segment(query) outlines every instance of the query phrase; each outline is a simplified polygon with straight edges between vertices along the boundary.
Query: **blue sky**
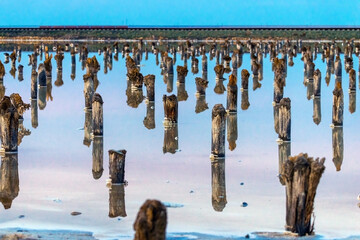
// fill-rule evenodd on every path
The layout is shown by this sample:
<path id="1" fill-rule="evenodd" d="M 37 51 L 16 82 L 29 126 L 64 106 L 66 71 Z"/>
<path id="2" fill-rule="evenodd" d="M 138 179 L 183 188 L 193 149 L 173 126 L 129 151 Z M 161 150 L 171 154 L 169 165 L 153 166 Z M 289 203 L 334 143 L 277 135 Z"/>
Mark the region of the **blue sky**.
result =
<path id="1" fill-rule="evenodd" d="M 126 1 L 118 0 L 89 0 L 85 1 L 71 0 L 0 0 L 0 8 L 3 15 L 0 19 L 0 26 L 17 25 L 360 25 L 360 2 L 348 0 L 274 0 L 244 0 L 222 1 L 196 0 L 183 0 L 179 1 L 171 0 L 130 0 Z"/>

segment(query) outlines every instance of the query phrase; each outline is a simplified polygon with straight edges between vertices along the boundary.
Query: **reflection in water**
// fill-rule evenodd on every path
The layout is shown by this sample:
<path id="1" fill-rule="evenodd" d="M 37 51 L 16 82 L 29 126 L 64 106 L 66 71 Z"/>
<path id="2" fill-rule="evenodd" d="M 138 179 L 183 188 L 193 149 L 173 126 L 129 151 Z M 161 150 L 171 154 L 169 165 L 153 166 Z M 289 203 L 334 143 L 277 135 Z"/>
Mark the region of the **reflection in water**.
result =
<path id="1" fill-rule="evenodd" d="M 146 115 L 143 121 L 144 126 L 148 129 L 154 129 L 155 127 L 155 103 L 150 101 L 146 101 Z"/>
<path id="2" fill-rule="evenodd" d="M 227 117 L 227 140 L 229 144 L 229 148 L 232 152 L 236 147 L 236 141 L 238 137 L 238 133 L 237 118 L 237 112 L 232 112 L 234 113 L 228 113 L 226 117 Z"/>
<path id="3" fill-rule="evenodd" d="M 337 171 L 340 171 L 343 160 L 344 143 L 343 140 L 343 127 L 336 127 L 332 128 L 332 139 L 333 157 L 333 162 L 335 166 Z"/>
<path id="4" fill-rule="evenodd" d="M 10 209 L 13 201 L 18 195 L 19 191 L 19 186 L 18 163 L 18 154 L 16 153 L 6 153 L 1 156 L 1 161 L 0 184 L 0 201 L 3 205 L 5 209 Z"/>
<path id="5" fill-rule="evenodd" d="M 319 97 L 314 97 L 313 102 L 313 120 L 316 125 L 319 125 L 321 121 L 321 98 Z"/>
<path id="6" fill-rule="evenodd" d="M 356 110 L 356 92 L 349 92 L 349 111 L 350 113 L 354 113 Z"/>
<path id="7" fill-rule="evenodd" d="M 37 99 L 32 99 L 31 102 L 31 123 L 33 128 L 37 128 L 38 126 L 38 112 Z"/>
<path id="8" fill-rule="evenodd" d="M 89 147 L 91 143 L 92 139 L 91 140 L 92 126 L 92 110 L 90 109 L 84 109 L 85 113 L 84 133 L 84 137 L 83 142 L 84 145 Z"/>
<path id="9" fill-rule="evenodd" d="M 125 217 L 127 216 L 126 212 L 125 203 L 125 184 L 111 184 L 109 191 L 109 216 L 110 218 L 121 217 Z"/>
<path id="10" fill-rule="evenodd" d="M 278 148 L 279 166 L 279 179 L 281 184 L 284 185 L 285 185 L 284 172 L 283 165 L 288 159 L 290 155 L 291 157 L 291 142 L 281 142 L 278 144 Z"/>
<path id="11" fill-rule="evenodd" d="M 215 158 L 211 160 L 212 188 L 212 205 L 214 210 L 220 212 L 224 209 L 227 203 L 226 194 L 225 173 L 225 159 L 221 159 Z"/>
<path id="12" fill-rule="evenodd" d="M 170 126 L 164 126 L 164 138 L 163 153 L 170 153 L 175 154 L 178 149 L 179 149 L 178 144 L 178 126 L 177 124 L 173 124 Z"/>
<path id="13" fill-rule="evenodd" d="M 94 179 L 98 179 L 102 176 L 103 170 L 103 136 L 97 135 L 93 137 L 93 144 L 92 155 L 93 159 L 92 166 L 92 171 L 93 177 Z"/>

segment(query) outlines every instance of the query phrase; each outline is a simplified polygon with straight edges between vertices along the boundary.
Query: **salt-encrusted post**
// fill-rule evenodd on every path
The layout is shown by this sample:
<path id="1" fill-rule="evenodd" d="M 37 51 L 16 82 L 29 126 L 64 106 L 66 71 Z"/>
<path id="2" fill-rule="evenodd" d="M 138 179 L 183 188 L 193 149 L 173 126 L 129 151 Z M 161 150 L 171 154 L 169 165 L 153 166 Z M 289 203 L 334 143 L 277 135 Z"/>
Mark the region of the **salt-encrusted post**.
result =
<path id="1" fill-rule="evenodd" d="M 13 201 L 18 195 L 19 191 L 19 185 L 18 162 L 18 154 L 16 153 L 6 153 L 1 156 L 1 170 L 0 174 L 1 178 L 0 185 L 0 201 L 3 205 L 5 209 L 10 209 Z"/>
<path id="2" fill-rule="evenodd" d="M 217 158 L 224 158 L 225 156 L 225 132 L 226 118 L 225 120 L 226 111 L 222 104 L 217 104 L 213 107 L 212 114 L 212 128 L 211 149 L 211 154 L 210 158 L 212 159 Z"/>
<path id="3" fill-rule="evenodd" d="M 144 82 L 147 92 L 147 100 L 150 102 L 154 102 L 155 100 L 155 75 L 149 74 L 144 77 Z"/>
<path id="4" fill-rule="evenodd" d="M 320 179 L 325 169 L 324 163 L 326 158 L 318 159 L 320 158 L 314 159 L 305 154 L 302 153 L 297 156 L 291 157 L 283 164 L 283 174 L 282 176 L 286 186 L 286 230 L 296 233 L 300 236 L 304 236 L 308 234 L 313 234 L 314 226 L 311 220 L 311 216 L 313 213 L 314 203 L 317 187 L 320 181 Z"/>
<path id="5" fill-rule="evenodd" d="M 290 98 L 284 98 L 280 100 L 279 109 L 279 139 L 283 141 L 290 141 L 291 139 L 291 102 Z"/>
<path id="6" fill-rule="evenodd" d="M 231 74 L 229 78 L 229 82 L 227 88 L 227 112 L 237 112 L 237 98 L 238 94 L 237 79 L 235 75 Z"/>
<path id="7" fill-rule="evenodd" d="M 343 127 L 336 127 L 332 129 L 332 142 L 333 158 L 332 160 L 336 168 L 336 171 L 340 171 L 341 170 L 341 166 L 343 162 L 343 153 L 344 149 L 343 134 Z"/>
<path id="8" fill-rule="evenodd" d="M 160 201 L 156 200 L 147 200 L 140 208 L 135 221 L 133 225 L 135 232 L 134 240 L 166 240 L 167 213 L 166 208 Z"/>
<path id="9" fill-rule="evenodd" d="M 195 78 L 196 87 L 197 91 L 196 90 L 196 95 L 206 95 L 206 89 L 208 85 L 208 81 L 202 78 L 196 77 L 198 78 Z"/>
<path id="10" fill-rule="evenodd" d="M 354 69 L 351 69 L 349 72 L 349 92 L 355 92 L 356 90 L 356 73 Z"/>
<path id="11" fill-rule="evenodd" d="M 17 146 L 18 140 L 18 131 L 19 119 L 20 115 L 18 114 L 17 110 L 13 104 L 12 104 L 10 99 L 8 96 L 4 96 L 0 102 L 0 132 L 1 146 L 1 150 L 5 152 L 16 152 L 17 150 L 18 144 Z"/>
<path id="12" fill-rule="evenodd" d="M 99 93 L 95 93 L 93 97 L 92 104 L 92 118 L 93 126 L 92 124 L 93 135 L 96 136 L 102 136 L 103 134 L 103 101 L 101 96 Z"/>
<path id="13" fill-rule="evenodd" d="M 212 183 L 212 205 L 214 210 L 220 212 L 224 209 L 227 203 L 226 192 L 225 171 L 225 159 L 218 159 L 216 158 L 211 161 Z"/>
<path id="14" fill-rule="evenodd" d="M 341 86 L 341 82 L 337 82 L 334 90 L 333 91 L 333 99 L 332 118 L 332 125 L 335 126 L 342 126 L 343 124 L 343 110 L 344 106 L 343 97 L 343 91 Z"/>
<path id="15" fill-rule="evenodd" d="M 164 116 L 165 114 L 164 121 L 164 125 L 170 125 L 177 124 L 178 118 L 178 102 L 177 98 L 174 94 L 170 96 L 163 95 L 164 111 Z"/>
<path id="16" fill-rule="evenodd" d="M 125 150 L 109 150 L 109 171 L 110 179 L 112 184 L 124 184 L 125 182 L 125 159 L 127 151 Z"/>
<path id="17" fill-rule="evenodd" d="M 93 177 L 94 179 L 98 179 L 102 176 L 103 170 L 103 137 L 101 136 L 97 136 L 93 138 L 92 158 L 92 171 Z"/>

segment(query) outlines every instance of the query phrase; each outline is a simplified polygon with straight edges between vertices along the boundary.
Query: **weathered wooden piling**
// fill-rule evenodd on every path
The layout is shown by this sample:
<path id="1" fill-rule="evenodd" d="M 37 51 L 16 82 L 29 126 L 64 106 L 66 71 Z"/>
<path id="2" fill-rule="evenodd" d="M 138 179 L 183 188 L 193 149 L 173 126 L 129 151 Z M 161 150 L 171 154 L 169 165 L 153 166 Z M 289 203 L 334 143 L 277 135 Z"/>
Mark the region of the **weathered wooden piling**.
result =
<path id="1" fill-rule="evenodd" d="M 154 129 L 155 127 L 155 103 L 152 101 L 150 101 L 146 103 L 146 115 L 143 121 L 144 126 L 148 129 Z"/>
<path id="2" fill-rule="evenodd" d="M 93 178 L 95 179 L 99 179 L 102 175 L 104 169 L 103 168 L 103 137 L 101 136 L 96 136 L 93 138 L 92 159 L 92 170 Z"/>
<path id="3" fill-rule="evenodd" d="M 204 95 L 196 95 L 196 102 L 195 111 L 196 113 L 200 113 L 208 109 L 208 103 L 206 101 L 206 96 Z"/>
<path id="4" fill-rule="evenodd" d="M 227 124 L 226 122 L 227 128 L 227 139 L 229 146 L 229 150 L 232 151 L 236 148 L 236 143 L 238 136 L 237 116 L 237 113 L 235 112 L 231 112 L 226 115 Z"/>
<path id="5" fill-rule="evenodd" d="M 0 59 L 0 82 L 2 82 L 5 74 L 5 68 L 2 62 L 1 61 Z"/>
<path id="6" fill-rule="evenodd" d="M 187 75 L 188 71 L 187 66 L 177 66 L 177 82 L 180 83 L 185 83 L 185 79 Z"/>
<path id="7" fill-rule="evenodd" d="M 284 172 L 283 164 L 288 160 L 291 154 L 291 142 L 282 142 L 278 144 L 278 148 L 279 166 L 279 180 L 282 185 L 285 185 Z"/>
<path id="8" fill-rule="evenodd" d="M 290 98 L 282 98 L 279 104 L 279 130 L 278 135 L 279 133 L 279 139 L 283 141 L 290 141 L 291 139 L 291 102 Z"/>
<path id="9" fill-rule="evenodd" d="M 215 83 L 214 92 L 217 94 L 225 94 L 223 93 L 227 90 L 226 89 L 223 82 L 224 82 L 224 79 L 216 79 Z"/>
<path id="10" fill-rule="evenodd" d="M 147 100 L 150 102 L 154 102 L 155 100 L 155 75 L 149 74 L 144 77 L 144 84 L 146 88 L 147 92 Z"/>
<path id="11" fill-rule="evenodd" d="M 0 102 L 0 128 L 1 150 L 5 152 L 16 152 L 18 147 L 17 143 L 18 137 L 18 128 L 20 115 L 18 113 L 16 108 L 11 102 L 10 97 L 6 96 L 4 96 Z"/>
<path id="12" fill-rule="evenodd" d="M 184 83 L 177 83 L 177 98 L 179 102 L 182 101 L 187 101 L 188 97 L 188 93 L 186 89 L 186 84 Z"/>
<path id="13" fill-rule="evenodd" d="M 315 73 L 314 71 L 314 96 L 316 97 L 320 97 L 321 93 L 321 73 L 319 69 L 316 69 Z"/>
<path id="14" fill-rule="evenodd" d="M 176 124 L 174 125 L 168 125 L 164 127 L 164 133 L 163 152 L 164 154 L 167 153 L 175 154 L 178 150 L 179 149 L 178 138 L 178 125 Z"/>
<path id="15" fill-rule="evenodd" d="M 108 216 L 111 218 L 120 217 L 125 217 L 127 216 L 126 212 L 125 201 L 125 184 L 112 184 L 110 185 L 109 194 L 109 212 Z"/>
<path id="16" fill-rule="evenodd" d="M 325 169 L 324 163 L 326 158 L 318 159 L 320 158 L 314 159 L 305 154 L 302 153 L 297 156 L 291 157 L 283 164 L 283 178 L 286 185 L 286 230 L 296 233 L 300 236 L 304 236 L 308 234 L 313 234 L 314 226 L 311 220 L 311 216 L 313 213 L 314 203 L 317 187 L 320 181 L 320 179 Z"/>
<path id="17" fill-rule="evenodd" d="M 226 111 L 222 104 L 217 104 L 213 107 L 212 114 L 212 131 L 211 136 L 212 134 L 211 143 L 211 154 L 210 158 L 212 159 L 217 158 L 224 158 L 225 156 L 225 132 L 226 118 L 225 120 Z"/>
<path id="18" fill-rule="evenodd" d="M 307 100 L 310 100 L 314 95 L 314 81 L 312 80 L 313 81 L 308 81 L 306 85 L 307 91 Z"/>
<path id="19" fill-rule="evenodd" d="M 178 100 L 177 98 L 174 94 L 170 96 L 163 95 L 164 113 L 165 117 L 164 118 L 164 124 L 167 125 L 177 124 L 178 118 Z"/>
<path id="20" fill-rule="evenodd" d="M 39 86 L 44 87 L 46 87 L 46 77 L 45 68 L 43 63 L 40 63 L 38 69 L 38 82 Z"/>
<path id="21" fill-rule="evenodd" d="M 197 89 L 196 94 L 199 95 L 206 95 L 206 88 L 208 87 L 208 83 L 210 83 L 206 80 L 198 77 L 196 79 L 195 77 L 196 89 Z"/>
<path id="22" fill-rule="evenodd" d="M 354 69 L 350 69 L 349 72 L 349 92 L 355 92 L 356 90 L 356 73 Z"/>
<path id="23" fill-rule="evenodd" d="M 23 81 L 24 80 L 23 73 L 23 68 L 24 66 L 20 64 L 18 67 L 18 81 Z"/>
<path id="24" fill-rule="evenodd" d="M 321 121 L 321 98 L 319 97 L 315 97 L 313 100 L 313 122 L 317 125 L 319 125 Z"/>
<path id="25" fill-rule="evenodd" d="M 50 78 L 51 80 L 52 76 L 52 65 L 51 61 L 52 57 L 52 53 L 44 62 L 44 63 L 46 78 Z"/>
<path id="26" fill-rule="evenodd" d="M 112 184 L 121 184 L 125 183 L 125 166 L 126 150 L 109 150 L 109 171 L 110 179 Z"/>
<path id="27" fill-rule="evenodd" d="M 38 105 L 40 110 L 44 110 L 46 106 L 46 100 L 47 90 L 47 86 L 39 86 L 38 93 Z"/>
<path id="28" fill-rule="evenodd" d="M 227 203 L 226 192 L 225 171 L 225 159 L 214 159 L 211 161 L 212 183 L 212 205 L 214 210 L 220 212 L 222 212 L 225 207 Z"/>
<path id="29" fill-rule="evenodd" d="M 101 96 L 99 93 L 95 93 L 93 97 L 92 104 L 92 120 L 93 126 L 92 124 L 93 135 L 96 136 L 102 136 L 103 134 L 103 101 Z"/>
<path id="30" fill-rule="evenodd" d="M 229 78 L 229 82 L 227 86 L 227 112 L 237 112 L 237 101 L 238 95 L 237 78 L 232 73 Z"/>
<path id="31" fill-rule="evenodd" d="M 91 74 L 85 74 L 83 75 L 84 85 L 84 90 L 85 104 L 85 108 L 91 109 L 92 107 L 92 103 L 94 92 L 95 92 L 94 88 L 94 84 L 93 75 Z"/>
<path id="32" fill-rule="evenodd" d="M 38 112 L 37 99 L 31 99 L 31 123 L 33 128 L 37 128 L 38 126 Z"/>
<path id="33" fill-rule="evenodd" d="M 336 171 L 340 171 L 341 170 L 341 166 L 343 162 L 344 143 L 343 140 L 343 127 L 336 127 L 332 129 L 332 142 L 333 158 L 332 160 L 336 168 Z"/>
<path id="34" fill-rule="evenodd" d="M 64 84 L 62 74 L 62 70 L 58 69 L 57 70 L 57 77 L 55 82 L 54 83 L 55 86 L 59 87 L 63 85 Z"/>
<path id="35" fill-rule="evenodd" d="M 142 88 L 139 88 L 135 86 L 129 81 L 127 81 L 127 87 L 126 91 L 127 101 L 128 106 L 133 107 L 131 108 L 136 108 L 142 103 L 144 99 L 143 92 Z"/>
<path id="36" fill-rule="evenodd" d="M 204 71 L 205 72 L 207 73 L 208 69 L 208 62 L 207 57 L 204 53 L 204 55 L 202 55 L 202 71 L 204 75 Z"/>
<path id="37" fill-rule="evenodd" d="M 174 75 L 172 74 L 164 74 L 164 81 L 167 85 L 166 91 L 169 93 L 171 93 L 173 91 L 174 79 Z M 179 82 L 178 84 L 180 84 Z"/>
<path id="38" fill-rule="evenodd" d="M 143 75 L 138 71 L 140 70 L 136 68 L 131 68 L 127 74 L 129 80 L 133 88 L 134 87 L 139 89 L 142 88 L 143 84 Z"/>
<path id="39" fill-rule="evenodd" d="M 70 76 L 72 80 L 75 80 L 76 76 L 76 58 L 74 50 L 72 48 L 71 53 L 71 76 Z"/>
<path id="40" fill-rule="evenodd" d="M 85 107 L 84 111 L 85 113 L 84 130 L 84 135 L 83 144 L 88 147 L 89 147 L 92 141 L 91 135 L 92 133 L 92 109 L 86 109 Z"/>
<path id="41" fill-rule="evenodd" d="M 248 91 L 249 90 L 245 89 L 241 91 L 241 108 L 242 110 L 246 110 L 248 109 L 250 105 Z"/>
<path id="42" fill-rule="evenodd" d="M 354 91 L 355 92 L 350 92 L 349 95 L 349 111 L 351 114 L 355 112 L 356 110 L 356 92 Z"/>
<path id="43" fill-rule="evenodd" d="M 332 124 L 335 126 L 342 126 L 343 124 L 343 110 L 344 106 L 343 95 L 343 91 L 341 86 L 341 82 L 337 82 L 334 90 L 333 91 L 333 99 L 332 118 Z"/>
<path id="44" fill-rule="evenodd" d="M 10 209 L 13 201 L 18 196 L 19 190 L 19 185 L 18 162 L 18 154 L 16 153 L 6 153 L 1 156 L 0 189 L 0 201 L 3 205 L 5 209 Z"/>
<path id="45" fill-rule="evenodd" d="M 340 82 L 341 84 L 342 80 L 342 66 L 340 57 L 337 56 L 335 62 L 335 83 Z"/>
<path id="46" fill-rule="evenodd" d="M 28 104 L 24 103 L 21 97 L 18 93 L 14 93 L 10 95 L 10 99 L 12 104 L 16 109 L 18 114 L 19 114 L 19 119 L 23 119 L 23 116 L 24 112 L 30 108 L 30 104 Z"/>
<path id="47" fill-rule="evenodd" d="M 199 61 L 196 57 L 192 57 L 191 71 L 193 74 L 197 74 L 199 71 L 199 66 L 198 68 L 199 62 Z"/>
<path id="48" fill-rule="evenodd" d="M 248 83 L 250 75 L 250 73 L 245 69 L 244 68 L 241 72 L 241 86 L 243 90 L 248 90 Z"/>
<path id="49" fill-rule="evenodd" d="M 223 65 L 219 65 L 219 64 L 215 66 L 214 69 L 216 76 L 216 81 L 224 80 L 223 75 L 225 73 L 225 69 Z"/>
<path id="50" fill-rule="evenodd" d="M 307 69 L 306 70 L 307 77 L 307 81 L 312 82 L 314 78 L 315 64 L 311 61 L 308 60 L 306 64 Z"/>
<path id="51" fill-rule="evenodd" d="M 174 74 L 173 65 L 173 59 L 171 57 L 167 57 L 165 58 L 166 66 L 167 74 L 171 74 L 172 75 Z"/>
<path id="52" fill-rule="evenodd" d="M 140 208 L 133 226 L 135 233 L 134 240 L 165 240 L 166 238 L 167 213 L 166 208 L 160 201 L 156 200 L 146 200 L 144 204 Z"/>

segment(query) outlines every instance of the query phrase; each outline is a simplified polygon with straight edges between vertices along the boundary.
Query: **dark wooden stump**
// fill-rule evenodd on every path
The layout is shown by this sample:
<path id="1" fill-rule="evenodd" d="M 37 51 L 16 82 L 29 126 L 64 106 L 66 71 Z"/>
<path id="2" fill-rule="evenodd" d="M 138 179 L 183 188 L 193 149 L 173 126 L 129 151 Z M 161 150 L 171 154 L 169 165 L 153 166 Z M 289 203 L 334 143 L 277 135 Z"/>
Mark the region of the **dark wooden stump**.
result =
<path id="1" fill-rule="evenodd" d="M 17 111 L 15 107 L 11 102 L 10 98 L 8 96 L 4 96 L 2 100 L 0 102 L 0 128 L 1 150 L 5 152 L 16 152 L 17 150 L 18 144 L 17 146 L 18 140 L 18 134 L 19 118 L 20 116 Z"/>
<path id="2" fill-rule="evenodd" d="M 52 76 L 52 65 L 51 61 L 52 57 L 52 53 L 44 62 L 44 63 L 46 78 L 50 78 L 51 80 Z"/>
<path id="3" fill-rule="evenodd" d="M 93 139 L 92 158 L 92 170 L 93 178 L 95 179 L 99 179 L 102 175 L 104 169 L 103 168 L 103 136 L 95 136 Z"/>
<path id="4" fill-rule="evenodd" d="M 153 102 L 150 102 L 146 103 L 146 116 L 143 121 L 144 126 L 148 129 L 154 129 L 155 127 L 155 103 Z"/>
<path id="5" fill-rule="evenodd" d="M 229 82 L 227 88 L 227 112 L 237 112 L 237 105 L 238 91 L 237 82 L 236 75 L 235 77 L 232 73 L 229 78 Z"/>
<path id="6" fill-rule="evenodd" d="M 164 123 L 165 125 L 170 124 L 170 126 L 173 122 L 173 124 L 177 124 L 178 118 L 178 102 L 177 98 L 174 94 L 170 96 L 163 95 L 164 113 Z"/>
<path id="7" fill-rule="evenodd" d="M 280 101 L 279 108 L 279 139 L 283 141 L 290 141 L 291 139 L 291 100 L 288 98 L 284 98 Z"/>
<path id="8" fill-rule="evenodd" d="M 155 75 L 149 74 L 144 77 L 144 82 L 147 92 L 147 100 L 150 102 L 154 102 L 155 100 Z"/>
<path id="9" fill-rule="evenodd" d="M 216 158 L 224 158 L 225 156 L 225 127 L 226 123 L 225 119 L 226 111 L 222 104 L 217 104 L 213 107 L 212 114 L 212 131 L 211 136 L 212 134 L 211 143 L 211 159 Z"/>
<path id="10" fill-rule="evenodd" d="M 96 136 L 102 136 L 103 134 L 103 101 L 101 95 L 97 93 L 95 93 L 93 97 L 92 104 L 92 120 L 93 126 L 92 124 L 93 135 Z"/>
<path id="11" fill-rule="evenodd" d="M 1 156 L 1 170 L 0 174 L 1 178 L 0 185 L 0 201 L 3 205 L 5 209 L 10 209 L 13 201 L 18 195 L 19 191 L 19 185 L 18 162 L 18 154 L 16 153 L 6 153 Z"/>
<path id="12" fill-rule="evenodd" d="M 332 142 L 333 158 L 332 160 L 336 168 L 336 171 L 340 171 L 341 170 L 341 166 L 343 162 L 344 143 L 343 140 L 343 127 L 336 127 L 332 129 Z"/>
<path id="13" fill-rule="evenodd" d="M 57 77 L 55 83 L 54 81 L 55 86 L 59 87 L 63 85 L 64 84 L 62 74 L 62 69 L 57 69 Z"/>
<path id="14" fill-rule="evenodd" d="M 210 83 L 206 80 L 198 77 L 195 78 L 196 87 L 197 91 L 196 92 L 197 95 L 206 95 L 206 88 L 208 87 L 208 83 Z"/>
<path id="15" fill-rule="evenodd" d="M 109 194 L 109 215 L 107 215 L 111 218 L 119 217 L 125 217 L 127 216 L 126 212 L 125 201 L 125 184 L 112 184 L 110 185 Z"/>
<path id="16" fill-rule="evenodd" d="M 223 82 L 225 81 L 222 79 L 216 79 L 215 85 L 216 84 L 214 88 L 214 92 L 217 94 L 225 94 L 223 93 L 227 90 L 226 89 Z"/>
<path id="17" fill-rule="evenodd" d="M 318 159 L 309 158 L 307 154 L 299 154 L 298 156 L 290 157 L 283 165 L 283 178 L 286 185 L 286 230 L 296 233 L 300 236 L 304 236 L 307 234 L 313 234 L 313 225 L 311 221 L 311 217 L 314 207 L 314 203 L 317 187 L 320 181 L 321 176 L 325 169 L 324 163 L 326 158 Z"/>
<path id="18" fill-rule="evenodd" d="M 160 201 L 156 200 L 146 200 L 144 204 L 140 208 L 133 226 L 135 233 L 134 240 L 165 240 L 166 238 L 167 213 L 166 208 Z"/>
<path id="19" fill-rule="evenodd" d="M 332 118 L 332 124 L 335 126 L 342 126 L 343 124 L 343 110 L 344 106 L 343 97 L 343 91 L 341 87 L 341 83 L 339 82 L 337 82 L 336 86 L 333 92 L 333 99 Z"/>
<path id="20" fill-rule="evenodd" d="M 238 137 L 238 133 L 237 118 L 237 113 L 235 112 L 231 112 L 233 113 L 228 113 L 226 118 L 227 120 L 227 139 L 229 146 L 229 148 L 232 152 L 236 147 L 236 141 Z"/>
<path id="21" fill-rule="evenodd" d="M 214 210 L 220 212 L 222 212 L 225 207 L 227 203 L 226 193 L 225 172 L 225 159 L 214 159 L 211 161 L 212 183 L 212 205 Z"/>
<path id="22" fill-rule="evenodd" d="M 125 183 L 125 164 L 126 150 L 109 150 L 109 171 L 110 179 L 112 184 L 116 184 Z"/>

